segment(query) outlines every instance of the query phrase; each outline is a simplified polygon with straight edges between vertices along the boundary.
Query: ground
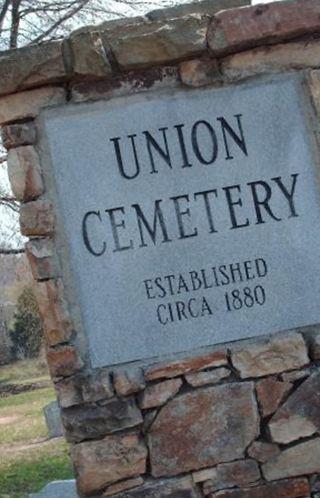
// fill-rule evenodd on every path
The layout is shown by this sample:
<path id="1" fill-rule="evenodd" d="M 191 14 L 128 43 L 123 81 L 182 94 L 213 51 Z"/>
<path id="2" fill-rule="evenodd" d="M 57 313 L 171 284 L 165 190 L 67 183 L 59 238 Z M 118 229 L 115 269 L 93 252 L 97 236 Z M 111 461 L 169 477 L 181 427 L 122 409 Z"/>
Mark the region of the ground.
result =
<path id="1" fill-rule="evenodd" d="M 38 361 L 24 361 L 5 367 L 0 367 L 0 498 L 25 498 L 30 494 L 38 491 L 51 480 L 72 478 L 72 471 L 68 453 L 68 448 L 62 437 L 49 440 L 46 426 L 42 411 L 44 406 L 56 398 L 52 387 L 39 389 L 5 397 L 1 397 L 1 387 L 7 384 L 32 384 L 49 380 L 48 375 L 43 364 Z"/>

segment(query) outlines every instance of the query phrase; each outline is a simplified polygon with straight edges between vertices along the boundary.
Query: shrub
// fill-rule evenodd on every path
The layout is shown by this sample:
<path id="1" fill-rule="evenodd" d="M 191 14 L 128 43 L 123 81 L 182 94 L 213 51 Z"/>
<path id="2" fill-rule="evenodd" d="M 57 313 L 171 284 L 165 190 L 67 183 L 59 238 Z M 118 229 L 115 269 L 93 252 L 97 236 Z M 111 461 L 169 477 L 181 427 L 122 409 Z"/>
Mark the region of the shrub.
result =
<path id="1" fill-rule="evenodd" d="M 14 315 L 13 326 L 10 331 L 10 335 L 13 345 L 13 355 L 16 359 L 33 358 L 39 354 L 43 338 L 43 328 L 36 299 L 32 289 L 30 288 L 25 288 L 22 292 L 18 299 L 16 311 Z"/>

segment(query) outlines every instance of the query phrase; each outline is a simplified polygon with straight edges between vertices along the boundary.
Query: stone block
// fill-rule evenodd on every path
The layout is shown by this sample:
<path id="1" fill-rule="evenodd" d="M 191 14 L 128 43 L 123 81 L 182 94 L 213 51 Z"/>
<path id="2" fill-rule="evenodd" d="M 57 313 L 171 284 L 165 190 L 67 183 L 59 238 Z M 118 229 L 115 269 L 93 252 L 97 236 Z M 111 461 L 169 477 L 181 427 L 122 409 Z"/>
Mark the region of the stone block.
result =
<path id="1" fill-rule="evenodd" d="M 312 440 L 298 444 L 283 451 L 280 455 L 269 461 L 262 466 L 262 471 L 265 478 L 269 481 L 286 478 L 304 475 L 308 475 L 320 472 L 320 437 Z"/>
<path id="2" fill-rule="evenodd" d="M 289 2 L 274 2 L 264 5 L 259 5 L 237 9 L 224 10 L 219 13 L 213 18 L 208 31 L 208 40 L 209 46 L 214 55 L 219 55 L 243 50 L 251 47 L 284 41 L 308 34 L 313 34 L 320 31 L 320 6 L 318 0 L 292 0 Z"/>
<path id="3" fill-rule="evenodd" d="M 232 352 L 232 361 L 234 366 L 240 373 L 241 378 L 258 377 L 283 372 L 291 369 L 300 368 L 309 363 L 306 345 L 301 334 L 295 333 L 272 336 L 267 340 L 246 345 Z"/>
<path id="4" fill-rule="evenodd" d="M 90 374 L 76 374 L 68 378 L 62 380 L 55 384 L 55 386 L 60 404 L 62 408 L 67 408 L 84 403 L 92 403 L 112 398 L 114 396 L 114 392 L 109 373 L 103 370 L 94 372 Z"/>
<path id="5" fill-rule="evenodd" d="M 198 372 L 185 375 L 185 380 L 186 378 L 187 383 L 193 387 L 198 387 L 210 384 L 216 384 L 222 380 L 227 378 L 231 375 L 231 371 L 228 368 L 222 367 L 218 368 L 208 371 Z"/>
<path id="6" fill-rule="evenodd" d="M 313 374 L 298 387 L 288 399 L 277 411 L 271 419 L 269 423 L 269 427 L 272 438 L 275 442 L 286 444 L 290 443 L 299 439 L 311 436 L 320 431 L 320 371 Z"/>
<path id="7" fill-rule="evenodd" d="M 46 87 L 22 92 L 8 96 L 0 97 L 0 125 L 29 118 L 35 118 L 43 108 L 50 107 L 65 103 L 66 99 L 66 93 L 64 87 Z"/>
<path id="8" fill-rule="evenodd" d="M 222 10 L 250 5 L 250 0 L 201 0 L 174 6 L 164 9 L 157 9 L 146 14 L 147 18 L 154 21 L 171 19 L 183 16 L 199 14 L 197 15 L 205 15 L 212 16 L 221 10 Z"/>
<path id="9" fill-rule="evenodd" d="M 58 265 L 54 249 L 54 245 L 52 239 L 46 238 L 39 239 L 32 239 L 26 243 L 25 247 L 26 249 L 26 253 L 31 269 L 34 279 L 41 281 L 53 278 L 58 277 L 59 273 L 58 269 Z"/>
<path id="10" fill-rule="evenodd" d="M 58 402 L 54 401 L 44 407 L 43 410 L 50 438 L 62 437 L 64 435 L 64 431 L 61 418 L 61 411 Z"/>
<path id="11" fill-rule="evenodd" d="M 155 482 L 151 482 L 130 491 L 115 495 L 114 498 L 198 498 L 199 496 L 195 486 L 189 477 L 185 477 L 181 479 L 160 480 Z"/>
<path id="12" fill-rule="evenodd" d="M 319 66 L 320 41 L 305 40 L 302 41 L 263 47 L 238 53 L 234 55 L 222 59 L 221 66 L 222 73 L 225 78 L 230 81 L 243 79 L 264 73 L 278 72 L 288 70 L 308 69 Z"/>
<path id="13" fill-rule="evenodd" d="M 62 49 L 63 41 L 52 41 L 8 51 L 2 52 L 0 58 L 0 95 L 10 94 L 23 89 L 56 83 L 64 80 L 67 76 L 67 71 L 64 64 Z"/>
<path id="14" fill-rule="evenodd" d="M 184 85 L 191 87 L 200 87 L 216 83 L 217 84 L 222 82 L 222 78 L 219 67 L 218 62 L 214 59 L 197 59 L 195 60 L 182 62 L 179 67 L 179 71 L 181 80 Z"/>
<path id="15" fill-rule="evenodd" d="M 146 384 L 143 373 L 142 369 L 135 369 L 120 369 L 115 371 L 113 375 L 114 386 L 116 391 L 118 395 L 123 396 L 127 396 L 141 391 L 145 388 Z"/>
<path id="16" fill-rule="evenodd" d="M 101 400 L 108 399 L 114 396 L 114 391 L 111 380 L 110 375 L 107 371 L 103 370 L 97 370 L 86 376 L 82 378 L 82 390 L 83 400 L 86 402 L 96 402 Z"/>
<path id="17" fill-rule="evenodd" d="M 21 233 L 26 236 L 49 236 L 53 234 L 55 226 L 55 216 L 51 202 L 44 200 L 35 200 L 22 205 L 20 209 L 20 223 Z"/>
<path id="18" fill-rule="evenodd" d="M 256 388 L 258 399 L 262 414 L 265 417 L 270 415 L 275 412 L 287 394 L 289 393 L 293 386 L 290 382 L 281 382 L 274 378 L 267 378 L 262 380 L 257 383 Z"/>
<path id="19" fill-rule="evenodd" d="M 209 498 L 309 498 L 310 494 L 310 487 L 307 479 L 296 479 L 292 480 L 280 481 L 276 483 L 268 484 L 264 484 L 250 488 L 225 490 L 209 495 Z"/>
<path id="20" fill-rule="evenodd" d="M 112 69 L 102 42 L 101 36 L 99 31 L 88 31 L 86 32 L 79 32 L 72 35 L 69 40 L 72 53 L 73 67 L 73 71 L 74 75 L 84 77 L 91 77 L 95 78 L 112 76 Z"/>
<path id="21" fill-rule="evenodd" d="M 22 146 L 9 150 L 7 161 L 9 178 L 12 190 L 16 198 L 20 201 L 28 201 L 33 200 L 40 196 L 44 191 L 44 187 L 41 174 L 41 169 L 39 157 L 34 147 L 29 145 L 30 146 Z"/>
<path id="22" fill-rule="evenodd" d="M 180 80 L 177 67 L 170 66 L 168 67 L 149 67 L 151 68 L 125 72 L 120 75 L 114 75 L 112 79 L 107 79 L 92 81 L 88 80 L 84 81 L 74 82 L 71 87 L 72 97 L 73 101 L 77 102 L 92 101 L 131 95 L 142 92 L 160 90 L 164 88 L 174 88 L 180 86 Z"/>
<path id="23" fill-rule="evenodd" d="M 114 496 L 114 495 L 124 491 L 127 491 L 142 485 L 144 482 L 143 478 L 139 477 L 134 478 L 128 479 L 112 485 L 108 487 L 106 491 L 103 493 L 102 498 L 109 496 Z"/>
<path id="24" fill-rule="evenodd" d="M 133 398 L 122 399 L 114 398 L 107 401 L 102 405 L 94 404 L 89 404 L 67 408 L 62 411 L 62 419 L 66 432 L 66 437 L 69 442 L 79 442 L 88 439 L 93 439 L 125 429 L 131 428 L 141 424 L 143 421 L 141 413 L 136 404 Z"/>
<path id="25" fill-rule="evenodd" d="M 264 463 L 271 459 L 276 457 L 280 454 L 280 450 L 278 445 L 272 443 L 268 443 L 261 441 L 254 441 L 248 449 L 248 455 L 252 458 L 256 460 L 261 463 Z"/>
<path id="26" fill-rule="evenodd" d="M 57 395 L 61 408 L 66 408 L 77 405 L 83 403 L 82 386 L 80 381 L 79 383 L 79 377 L 77 375 L 69 377 L 60 381 L 55 383 L 55 387 Z"/>
<path id="27" fill-rule="evenodd" d="M 72 451 L 72 456 L 77 476 L 77 482 L 80 493 L 85 494 L 93 494 L 120 480 L 138 476 L 145 473 L 146 467 L 147 450 L 143 442 L 135 434 L 129 434 L 125 435 L 116 435 L 108 436 L 99 441 L 85 442 L 73 446 Z"/>
<path id="28" fill-rule="evenodd" d="M 106 44 L 110 46 L 113 53 L 118 63 L 122 69 L 133 69 L 150 65 L 173 63 L 182 59 L 198 56 L 206 50 L 206 36 L 208 21 L 207 16 L 193 15 L 166 21 L 150 22 L 144 22 L 129 26 L 117 32 L 117 36 L 110 30 L 104 31 L 103 36 Z"/>
<path id="29" fill-rule="evenodd" d="M 228 357 L 226 351 L 213 351 L 213 352 L 187 358 L 159 363 L 152 365 L 145 370 L 145 377 L 148 381 L 155 380 L 162 378 L 170 378 L 196 371 L 203 370 L 207 368 L 220 366 L 228 364 Z"/>
<path id="30" fill-rule="evenodd" d="M 252 382 L 235 383 L 199 389 L 191 393 L 183 394 L 168 402 L 161 410 L 153 423 L 149 432 L 148 441 L 151 461 L 152 475 L 156 477 L 173 475 L 216 465 L 222 462 L 243 458 L 246 448 L 259 435 L 259 419 Z"/>
<path id="31" fill-rule="evenodd" d="M 73 326 L 69 312 L 67 303 L 64 297 L 64 287 L 61 279 L 57 279 L 55 280 L 49 280 L 44 283 L 39 283 L 36 287 L 36 294 L 40 312 L 44 325 L 44 330 L 46 342 L 50 346 L 55 346 L 69 341 L 70 337 L 74 333 Z"/>
<path id="32" fill-rule="evenodd" d="M 160 406 L 164 404 L 170 399 L 174 397 L 178 392 L 182 385 L 182 381 L 179 377 L 175 379 L 166 380 L 156 384 L 148 385 L 141 395 L 139 397 L 139 405 L 141 409 L 147 409 L 154 408 Z"/>
<path id="33" fill-rule="evenodd" d="M 221 464 L 211 469 L 207 469 L 193 473 L 193 479 L 195 483 L 204 482 L 204 494 L 207 495 L 215 491 L 236 486 L 241 487 L 255 483 L 260 480 L 261 477 L 258 465 L 254 460 L 246 459 L 248 460 L 241 460 L 233 462 Z"/>
<path id="34" fill-rule="evenodd" d="M 1 132 L 2 143 L 6 149 L 29 145 L 35 145 L 37 138 L 37 134 L 35 125 L 33 121 L 28 122 L 8 125 L 2 127 Z"/>
<path id="35" fill-rule="evenodd" d="M 59 346 L 54 349 L 49 349 L 47 352 L 47 360 L 49 365 L 49 369 L 52 377 L 59 377 L 68 376 L 73 374 L 80 370 L 83 366 L 83 362 L 77 353 L 74 347 L 65 345 L 67 346 Z"/>

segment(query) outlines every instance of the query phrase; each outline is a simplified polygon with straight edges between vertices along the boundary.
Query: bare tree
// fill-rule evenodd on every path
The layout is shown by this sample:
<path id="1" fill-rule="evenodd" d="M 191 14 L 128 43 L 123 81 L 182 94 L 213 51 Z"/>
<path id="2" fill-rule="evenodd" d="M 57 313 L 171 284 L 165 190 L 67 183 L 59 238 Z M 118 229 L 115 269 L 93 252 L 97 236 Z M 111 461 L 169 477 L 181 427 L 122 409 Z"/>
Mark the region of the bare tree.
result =
<path id="1" fill-rule="evenodd" d="M 0 0 L 0 50 L 15 49 L 19 47 L 61 37 L 84 24 L 98 24 L 106 20 L 114 18 L 138 15 L 154 8 L 169 6 L 179 3 L 183 3 L 189 0 Z M 14 198 L 5 177 L 6 163 L 6 153 L 0 142 L 0 254 L 22 252 L 23 239 L 19 232 L 18 219 L 19 204 Z"/>

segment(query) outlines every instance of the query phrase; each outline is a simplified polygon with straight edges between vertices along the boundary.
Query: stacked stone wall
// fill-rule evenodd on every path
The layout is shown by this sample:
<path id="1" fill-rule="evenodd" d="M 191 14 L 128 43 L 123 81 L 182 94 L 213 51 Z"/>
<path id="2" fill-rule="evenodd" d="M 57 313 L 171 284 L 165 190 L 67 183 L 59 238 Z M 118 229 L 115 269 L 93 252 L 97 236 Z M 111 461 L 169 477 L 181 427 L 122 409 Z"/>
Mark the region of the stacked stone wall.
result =
<path id="1" fill-rule="evenodd" d="M 41 125 L 39 115 L 44 108 L 124 97 L 137 93 L 152 93 L 169 88 L 218 88 L 237 84 L 266 75 L 300 71 L 316 113 L 320 113 L 320 0 L 290 0 L 257 7 L 245 6 L 246 0 L 207 1 L 203 3 L 155 12 L 146 17 L 108 23 L 79 30 L 66 39 L 4 53 L 0 57 L 0 119 L 3 141 L 8 150 L 9 175 L 15 196 L 21 201 L 21 232 L 29 238 L 26 249 L 34 277 L 39 283 L 39 303 L 45 326 L 48 362 L 60 405 L 67 439 L 70 443 L 79 492 L 84 496 L 131 498 L 320 498 L 320 328 L 316 326 L 199 350 L 164 358 L 155 358 L 125 365 L 91 369 L 86 348 L 85 333 L 75 319 L 68 289 L 67 264 L 57 248 L 56 216 L 43 172 L 46 158 L 40 145 Z"/>

